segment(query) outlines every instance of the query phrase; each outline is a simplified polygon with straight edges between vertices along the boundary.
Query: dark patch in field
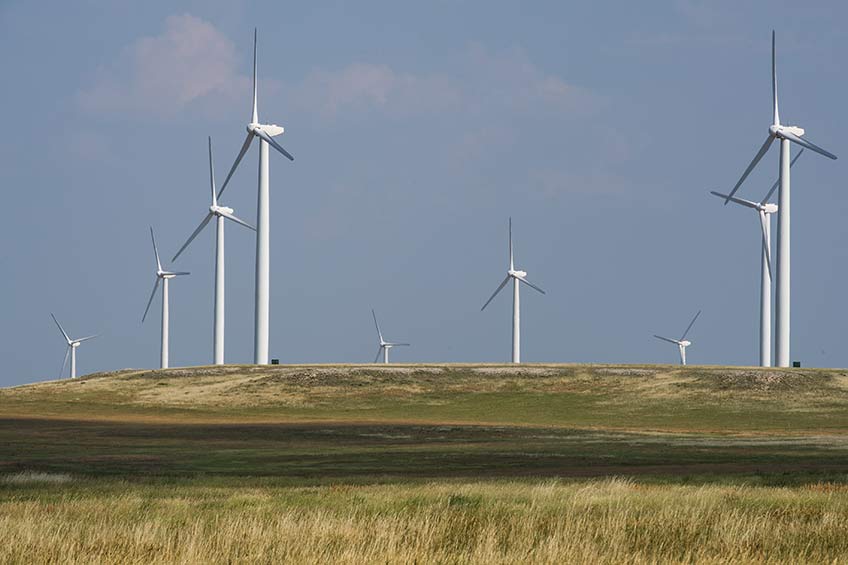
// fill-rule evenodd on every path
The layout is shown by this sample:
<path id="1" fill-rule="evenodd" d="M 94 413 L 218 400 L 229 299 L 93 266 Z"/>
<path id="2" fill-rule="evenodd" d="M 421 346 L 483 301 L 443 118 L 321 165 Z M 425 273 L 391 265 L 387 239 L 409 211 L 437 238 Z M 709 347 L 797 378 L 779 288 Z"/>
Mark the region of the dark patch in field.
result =
<path id="1" fill-rule="evenodd" d="M 676 475 L 835 471 L 848 471 L 848 443 L 838 439 L 805 442 L 797 437 L 745 437 L 698 434 L 645 434 L 536 427 L 385 424 L 162 424 L 9 418 L 0 420 L 0 470 L 5 473 L 29 470 L 103 476 L 192 476 L 197 474 L 231 476 L 280 476 L 311 480 L 380 477 L 389 480 L 447 477 L 573 477 L 619 475 Z"/>

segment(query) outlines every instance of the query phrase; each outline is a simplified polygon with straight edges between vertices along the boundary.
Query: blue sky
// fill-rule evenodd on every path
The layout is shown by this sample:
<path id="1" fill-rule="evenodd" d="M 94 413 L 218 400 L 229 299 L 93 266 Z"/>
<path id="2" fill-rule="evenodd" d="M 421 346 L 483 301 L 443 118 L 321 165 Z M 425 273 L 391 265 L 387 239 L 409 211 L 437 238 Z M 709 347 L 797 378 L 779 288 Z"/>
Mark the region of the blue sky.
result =
<path id="1" fill-rule="evenodd" d="M 676 350 L 650 335 L 680 333 L 696 310 L 704 311 L 691 333 L 690 363 L 757 363 L 759 238 L 756 215 L 719 204 L 707 191 L 730 189 L 764 139 L 770 119 L 770 32 L 777 29 L 781 118 L 805 128 L 810 139 L 842 157 L 834 162 L 806 153 L 793 170 L 793 288 L 792 357 L 810 366 L 847 366 L 844 282 L 848 277 L 845 172 L 848 155 L 841 137 L 848 83 L 844 75 L 846 11 L 839 2 L 541 2 L 117 2 L 37 3 L 8 1 L 0 4 L 0 60 L 6 76 L 0 95 L 5 135 L 0 138 L 0 175 L 6 215 L 2 224 L 0 350 L 4 363 L 0 386 L 57 377 L 64 344 L 48 314 L 53 311 L 72 335 L 104 334 L 79 349 L 79 372 L 158 365 L 159 306 L 142 326 L 140 320 L 155 274 L 147 226 L 153 225 L 164 255 L 171 256 L 199 222 L 208 206 L 206 136 L 213 136 L 217 176 L 222 180 L 241 144 L 249 113 L 252 27 L 259 26 L 260 118 L 287 128 L 280 140 L 297 161 L 271 156 L 272 249 L 271 354 L 285 362 L 367 362 L 377 350 L 369 309 L 375 307 L 387 338 L 414 344 L 392 354 L 396 361 L 507 361 L 510 353 L 510 298 L 506 292 L 482 312 L 478 311 L 507 270 L 506 219 L 513 216 L 517 265 L 549 294 L 522 293 L 524 361 L 589 362 L 675 362 Z M 212 357 L 213 232 L 209 229 L 174 266 L 193 272 L 171 286 L 171 365 L 205 365 Z M 248 363 L 252 356 L 253 234 L 230 224 L 227 233 L 227 361 Z M 252 222 L 255 217 L 257 151 L 252 147 L 221 202 Z M 777 175 L 777 150 L 773 150 L 741 189 L 742 196 L 760 199 Z"/>

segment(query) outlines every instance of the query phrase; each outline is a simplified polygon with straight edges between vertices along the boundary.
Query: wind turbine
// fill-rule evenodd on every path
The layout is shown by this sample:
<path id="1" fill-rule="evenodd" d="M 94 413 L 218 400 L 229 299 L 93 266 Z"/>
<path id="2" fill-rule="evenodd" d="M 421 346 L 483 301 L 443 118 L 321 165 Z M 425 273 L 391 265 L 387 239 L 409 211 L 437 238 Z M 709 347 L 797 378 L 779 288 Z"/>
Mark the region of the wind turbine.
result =
<path id="1" fill-rule="evenodd" d="M 168 368 L 169 364 L 169 280 L 177 276 L 189 275 L 189 272 L 179 272 L 165 271 L 162 267 L 156 244 L 152 227 L 150 227 L 151 236 L 156 262 L 156 280 L 142 319 L 143 324 L 151 304 L 158 288 L 160 281 L 162 282 L 162 308 L 161 331 L 160 368 Z"/>
<path id="2" fill-rule="evenodd" d="M 769 192 L 759 203 L 720 193 L 712 190 L 711 194 L 757 211 L 760 222 L 762 238 L 761 265 L 760 333 L 760 367 L 771 367 L 771 295 L 772 273 L 771 248 L 771 215 L 778 212 L 778 206 L 768 201 L 779 185 L 779 179 L 772 186 Z M 804 149 L 801 150 L 790 163 L 790 168 L 803 153 Z"/>
<path id="3" fill-rule="evenodd" d="M 249 148 L 254 137 L 258 137 L 260 141 L 256 231 L 257 229 L 255 276 L 255 313 L 254 364 L 267 364 L 269 355 L 269 302 L 270 280 L 270 214 L 269 167 L 268 146 L 272 146 L 290 160 L 295 159 L 272 138 L 283 133 L 285 128 L 272 124 L 259 123 L 257 101 L 257 33 L 255 29 L 254 38 L 253 83 L 253 99 L 251 120 L 247 127 L 247 137 L 219 192 L 218 197 L 223 193 L 236 169 Z"/>
<path id="4" fill-rule="evenodd" d="M 512 363 L 520 363 L 520 283 L 526 284 L 543 295 L 546 292 L 539 287 L 529 282 L 526 278 L 527 274 L 525 271 L 515 270 L 514 266 L 511 221 L 511 217 L 509 220 L 509 268 L 505 278 L 486 302 L 481 309 L 481 312 L 506 285 L 513 278 L 513 318 Z"/>
<path id="5" fill-rule="evenodd" d="M 701 312 L 700 309 L 694 317 L 679 340 L 671 339 L 654 334 L 654 337 L 661 340 L 676 344 L 678 346 L 681 362 L 682 365 L 686 366 L 686 348 L 692 344 L 691 341 L 686 340 L 685 338 L 688 333 Z"/>
<path id="6" fill-rule="evenodd" d="M 61 378 L 70 353 L 71 360 L 70 371 L 70 378 L 76 378 L 76 350 L 82 342 L 98 337 L 98 334 L 77 339 L 70 338 L 54 315 L 51 312 L 51 316 L 65 339 L 67 343 L 67 347 L 59 377 Z"/>
<path id="7" fill-rule="evenodd" d="M 234 209 L 218 205 L 214 175 L 211 137 L 208 138 L 210 183 L 212 200 L 206 215 L 200 224 L 174 256 L 171 262 L 175 261 L 180 255 L 214 217 L 216 221 L 215 290 L 214 317 L 213 348 L 214 364 L 220 365 L 224 363 L 225 289 L 224 229 L 224 222 L 225 218 L 255 231 L 254 227 L 233 215 Z"/>
<path id="8" fill-rule="evenodd" d="M 800 127 L 782 125 L 779 118 L 776 70 L 775 31 L 772 32 L 772 80 L 773 102 L 773 122 L 769 129 L 768 137 L 733 189 L 726 197 L 726 205 L 753 169 L 766 153 L 775 139 L 780 139 L 780 150 L 778 212 L 776 302 L 775 345 L 776 365 L 780 367 L 788 367 L 790 362 L 790 302 L 791 294 L 790 241 L 791 237 L 790 202 L 790 141 L 832 159 L 837 159 L 835 155 L 801 137 L 806 131 Z"/>
<path id="9" fill-rule="evenodd" d="M 374 360 L 375 364 L 379 358 L 381 353 L 383 354 L 383 362 L 388 365 L 389 361 L 389 351 L 392 347 L 401 346 L 410 346 L 410 343 L 398 343 L 385 341 L 380 330 L 374 310 L 372 308 L 372 314 L 378 334 L 379 342 L 379 348 Z"/>

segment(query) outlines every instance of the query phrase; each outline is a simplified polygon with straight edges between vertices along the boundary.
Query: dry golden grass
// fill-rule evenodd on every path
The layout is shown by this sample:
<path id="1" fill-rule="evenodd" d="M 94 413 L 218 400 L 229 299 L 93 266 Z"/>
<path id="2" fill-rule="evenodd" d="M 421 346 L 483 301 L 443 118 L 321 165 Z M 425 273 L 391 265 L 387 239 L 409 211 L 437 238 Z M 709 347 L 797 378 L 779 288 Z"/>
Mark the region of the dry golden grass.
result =
<path id="1" fill-rule="evenodd" d="M 0 487 L 0 563 L 517 563 L 839 563 L 848 561 L 848 493 L 843 485 L 819 484 L 794 489 L 745 486 L 673 486 L 637 483 L 623 478 L 572 482 L 433 483 L 414 485 L 291 487 L 268 485 L 205 484 L 199 481 L 180 484 L 97 483 L 89 480 L 26 487 L 24 481 Z"/>

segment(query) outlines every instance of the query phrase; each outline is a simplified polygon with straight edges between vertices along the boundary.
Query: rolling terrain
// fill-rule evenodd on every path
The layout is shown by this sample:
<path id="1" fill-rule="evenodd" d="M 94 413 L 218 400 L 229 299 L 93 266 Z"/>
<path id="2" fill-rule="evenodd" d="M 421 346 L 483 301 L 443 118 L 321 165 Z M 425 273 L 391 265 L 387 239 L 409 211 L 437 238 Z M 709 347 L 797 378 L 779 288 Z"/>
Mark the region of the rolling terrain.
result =
<path id="1" fill-rule="evenodd" d="M 0 548 L 2 562 L 27 562 L 31 556 L 82 562 L 261 561 L 621 562 L 832 561 L 848 557 L 848 370 L 531 364 L 518 367 L 499 365 L 387 365 L 236 366 L 124 371 L 0 390 Z"/>

